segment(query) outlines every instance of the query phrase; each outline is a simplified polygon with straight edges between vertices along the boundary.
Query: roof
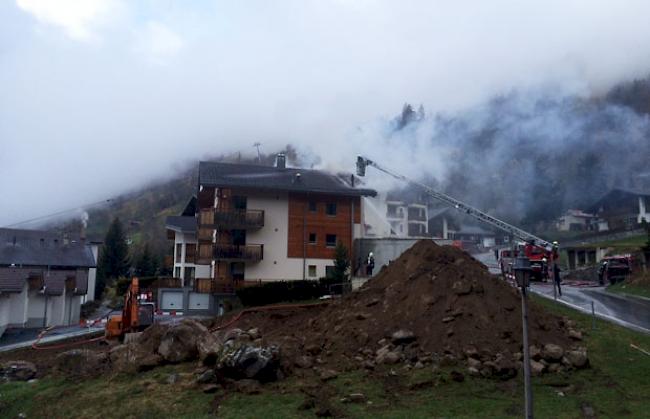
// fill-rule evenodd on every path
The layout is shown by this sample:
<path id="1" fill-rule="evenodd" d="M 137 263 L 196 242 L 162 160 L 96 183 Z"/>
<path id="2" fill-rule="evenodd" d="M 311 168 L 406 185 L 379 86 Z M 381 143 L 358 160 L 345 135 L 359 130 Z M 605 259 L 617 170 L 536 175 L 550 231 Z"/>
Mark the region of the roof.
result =
<path id="1" fill-rule="evenodd" d="M 194 216 L 196 213 L 197 205 L 197 200 L 196 196 L 191 196 L 193 197 L 189 200 L 181 214 L 183 216 Z"/>
<path id="2" fill-rule="evenodd" d="M 0 268 L 0 292 L 22 292 L 24 284 L 30 273 L 30 270 L 26 268 Z"/>
<path id="3" fill-rule="evenodd" d="M 44 231 L 0 228 L 0 265 L 54 266 L 69 267 L 96 267 L 96 262 L 91 249 L 84 241 L 70 239 L 66 245 L 62 237 L 59 233 Z"/>
<path id="4" fill-rule="evenodd" d="M 628 200 L 631 198 L 643 197 L 650 198 L 650 191 L 646 190 L 639 189 L 623 188 L 613 188 L 586 210 L 592 213 L 598 213 L 600 208 L 607 202 L 617 202 L 623 199 Z"/>
<path id="5" fill-rule="evenodd" d="M 166 228 L 172 230 L 185 233 L 195 233 L 197 229 L 197 219 L 193 216 L 183 216 L 168 216 L 166 219 Z"/>
<path id="6" fill-rule="evenodd" d="M 238 164 L 214 162 L 199 162 L 199 184 L 203 186 L 222 187 L 250 188 L 296 192 L 306 192 L 353 196 L 376 196 L 376 191 L 369 189 L 356 188 L 352 186 L 341 177 L 324 171 L 308 169 L 282 168 L 245 164 Z"/>

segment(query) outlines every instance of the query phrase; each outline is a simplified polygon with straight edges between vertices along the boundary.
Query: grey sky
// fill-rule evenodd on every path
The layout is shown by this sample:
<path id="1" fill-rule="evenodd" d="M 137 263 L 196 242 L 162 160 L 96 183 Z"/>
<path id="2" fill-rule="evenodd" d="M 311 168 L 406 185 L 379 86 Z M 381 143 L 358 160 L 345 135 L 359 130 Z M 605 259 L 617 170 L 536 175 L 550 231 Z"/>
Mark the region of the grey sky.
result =
<path id="1" fill-rule="evenodd" d="M 173 172 L 175 167 L 218 152 L 240 150 L 252 153 L 254 141 L 261 141 L 266 152 L 291 142 L 306 154 L 321 156 L 324 167 L 353 169 L 354 154 L 375 146 L 372 129 L 399 111 L 404 102 L 423 104 L 428 111 L 455 112 L 512 89 L 546 89 L 585 96 L 601 91 L 617 81 L 646 75 L 650 67 L 649 26 L 650 1 L 380 1 L 358 0 L 314 1 L 233 1 L 19 0 L 0 3 L 0 225 L 112 196 Z M 386 154 L 395 165 L 413 174 L 436 159 L 426 158 L 426 144 L 417 150 L 419 164 L 410 164 L 414 153 L 389 147 L 374 154 Z"/>

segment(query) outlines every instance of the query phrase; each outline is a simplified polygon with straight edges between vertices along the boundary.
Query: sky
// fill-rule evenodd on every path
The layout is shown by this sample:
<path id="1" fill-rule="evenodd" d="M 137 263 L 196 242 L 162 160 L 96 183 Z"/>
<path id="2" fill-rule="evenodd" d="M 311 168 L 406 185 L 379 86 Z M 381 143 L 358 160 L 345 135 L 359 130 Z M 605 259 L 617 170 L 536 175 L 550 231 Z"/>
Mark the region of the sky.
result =
<path id="1" fill-rule="evenodd" d="M 85 0 L 9 0 L 0 2 L 0 226 L 108 198 L 171 175 L 204 157 L 238 151 L 254 154 L 253 144 L 260 141 L 262 152 L 272 152 L 289 143 L 321 168 L 353 170 L 355 153 L 367 153 L 413 176 L 427 170 L 435 175 L 444 164 L 423 142 L 407 150 L 375 143 L 383 124 L 398 113 L 404 103 L 422 104 L 428 113 L 454 114 L 513 90 L 542 90 L 587 97 L 601 93 L 617 82 L 646 76 L 650 67 L 649 1 L 548 0 L 542 1 L 492 0 L 424 1 L 314 0 L 241 1 Z"/>

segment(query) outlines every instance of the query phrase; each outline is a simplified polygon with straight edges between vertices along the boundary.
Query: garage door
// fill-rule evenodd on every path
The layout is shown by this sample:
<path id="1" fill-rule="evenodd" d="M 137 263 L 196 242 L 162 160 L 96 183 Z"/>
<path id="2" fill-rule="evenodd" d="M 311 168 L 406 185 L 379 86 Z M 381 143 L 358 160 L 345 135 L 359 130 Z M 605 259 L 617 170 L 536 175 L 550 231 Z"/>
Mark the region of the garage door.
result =
<path id="1" fill-rule="evenodd" d="M 161 310 L 183 310 L 183 292 L 171 291 L 166 291 L 162 292 L 161 301 Z"/>
<path id="2" fill-rule="evenodd" d="M 189 310 L 209 310 L 209 294 L 199 293 L 189 293 Z"/>

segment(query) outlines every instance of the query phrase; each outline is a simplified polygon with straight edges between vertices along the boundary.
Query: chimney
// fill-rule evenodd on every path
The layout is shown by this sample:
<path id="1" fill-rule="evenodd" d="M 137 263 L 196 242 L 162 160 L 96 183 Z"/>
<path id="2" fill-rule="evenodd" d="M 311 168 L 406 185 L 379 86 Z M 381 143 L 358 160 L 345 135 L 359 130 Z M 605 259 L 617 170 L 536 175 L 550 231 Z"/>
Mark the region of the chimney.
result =
<path id="1" fill-rule="evenodd" d="M 285 154 L 281 153 L 278 153 L 276 157 L 276 167 L 279 169 L 285 169 L 286 167 L 286 158 Z"/>

